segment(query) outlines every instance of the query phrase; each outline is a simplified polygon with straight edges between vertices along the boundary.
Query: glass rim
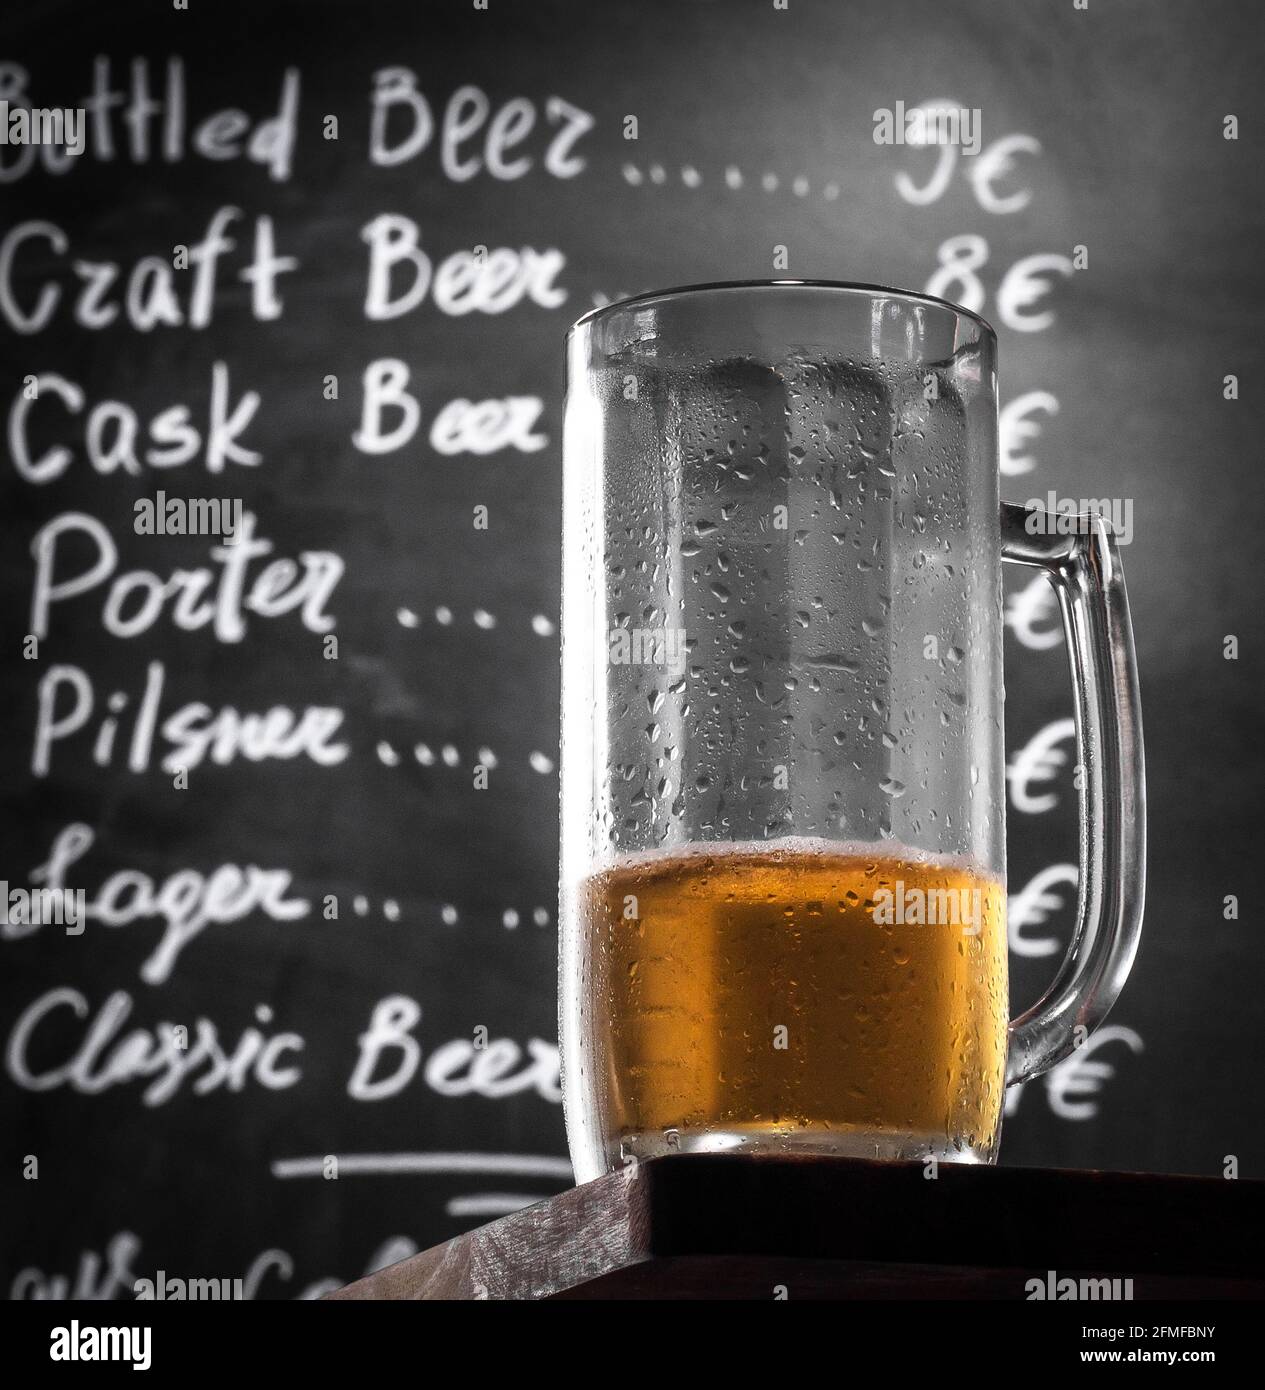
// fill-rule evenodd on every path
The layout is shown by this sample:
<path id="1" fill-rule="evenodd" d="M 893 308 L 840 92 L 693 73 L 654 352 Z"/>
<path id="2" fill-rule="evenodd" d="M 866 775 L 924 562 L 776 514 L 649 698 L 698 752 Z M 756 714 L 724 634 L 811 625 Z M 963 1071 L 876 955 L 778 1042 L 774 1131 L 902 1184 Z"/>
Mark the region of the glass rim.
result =
<path id="1" fill-rule="evenodd" d="M 588 311 L 576 320 L 567 331 L 568 338 L 578 330 L 618 310 L 660 299 L 678 299 L 721 291 L 754 290 L 777 288 L 802 288 L 850 292 L 873 298 L 879 295 L 888 296 L 948 311 L 972 321 L 995 343 L 998 335 L 991 323 L 980 314 L 954 302 L 922 292 L 871 283 L 815 279 L 786 278 L 703 282 L 649 291 L 626 297 Z"/>

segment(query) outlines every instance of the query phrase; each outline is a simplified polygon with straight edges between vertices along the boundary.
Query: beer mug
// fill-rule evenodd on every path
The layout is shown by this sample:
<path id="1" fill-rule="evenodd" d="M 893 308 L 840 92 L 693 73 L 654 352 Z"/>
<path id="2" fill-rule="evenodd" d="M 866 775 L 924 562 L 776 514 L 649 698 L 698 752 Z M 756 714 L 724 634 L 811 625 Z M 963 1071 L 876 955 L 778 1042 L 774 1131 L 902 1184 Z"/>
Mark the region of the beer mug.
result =
<path id="1" fill-rule="evenodd" d="M 578 1182 L 660 1154 L 727 1151 L 993 1162 L 1006 1087 L 1042 1073 L 1083 1042 L 1116 1000 L 1137 948 L 1144 898 L 1144 773 L 1135 660 L 1120 554 L 1107 521 L 1000 504 L 995 333 L 977 314 L 926 296 L 864 285 L 776 282 L 714 285 L 629 298 L 584 316 L 568 334 L 563 547 L 560 1019 L 566 1125 Z M 1043 999 L 1008 1023 L 1001 560 L 1044 569 L 1058 594 L 1074 680 L 1081 843 L 1077 919 L 1064 963 Z"/>

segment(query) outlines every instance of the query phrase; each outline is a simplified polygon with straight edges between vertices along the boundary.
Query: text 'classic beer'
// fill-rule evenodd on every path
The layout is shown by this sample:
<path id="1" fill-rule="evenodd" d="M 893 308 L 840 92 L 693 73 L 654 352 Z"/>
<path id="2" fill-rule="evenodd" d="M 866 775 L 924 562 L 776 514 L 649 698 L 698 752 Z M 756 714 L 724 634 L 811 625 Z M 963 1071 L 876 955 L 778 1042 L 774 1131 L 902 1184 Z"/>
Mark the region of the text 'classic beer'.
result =
<path id="1" fill-rule="evenodd" d="M 695 1148 L 780 1147 L 783 1138 L 827 1152 L 888 1157 L 932 1153 L 989 1159 L 996 1144 L 1002 1099 L 1007 1031 L 1007 980 L 1004 894 L 998 883 L 964 867 L 871 852 L 877 847 L 790 843 L 781 846 L 704 846 L 680 855 L 642 857 L 590 878 L 580 889 L 578 906 L 585 954 L 584 1052 L 595 1069 L 588 1079 L 604 1139 L 639 1155 Z"/>

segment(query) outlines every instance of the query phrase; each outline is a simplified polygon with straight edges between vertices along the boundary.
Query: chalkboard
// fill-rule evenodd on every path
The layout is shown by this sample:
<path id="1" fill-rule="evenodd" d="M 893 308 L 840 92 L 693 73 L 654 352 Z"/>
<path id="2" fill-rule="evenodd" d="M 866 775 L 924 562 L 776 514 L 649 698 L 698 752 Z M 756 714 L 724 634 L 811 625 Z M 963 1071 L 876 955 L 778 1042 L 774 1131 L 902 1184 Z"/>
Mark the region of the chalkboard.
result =
<path id="1" fill-rule="evenodd" d="M 239 1279 L 248 1298 L 310 1296 L 570 1185 L 559 1097 L 555 1014 L 558 641 L 563 331 L 593 305 L 667 284 L 819 277 L 925 289 L 983 312 L 1000 332 L 1005 497 L 1110 500 L 1122 522 L 1141 673 L 1151 802 L 1149 912 L 1135 974 L 1103 1032 L 1053 1074 L 1010 1095 L 1002 1162 L 1261 1176 L 1265 1133 L 1252 1067 L 1265 1045 L 1253 872 L 1262 826 L 1260 521 L 1261 9 L 1252 3 L 1106 0 L 673 3 L 167 3 L 9 7 L 0 34 L 0 100 L 32 108 L 83 111 L 83 150 L 0 143 L 0 384 L 4 417 L 0 778 L 3 785 L 4 1285 L 13 1296 L 130 1297 L 139 1278 Z M 1067 941 L 1075 898 L 1076 828 L 1067 662 L 1043 579 L 1006 580 L 1012 995 L 1016 1012 L 1039 994 Z M 930 101 L 975 114 L 957 146 L 910 143 L 908 115 Z M 21 903 L 42 886 L 79 920 L 33 923 Z"/>

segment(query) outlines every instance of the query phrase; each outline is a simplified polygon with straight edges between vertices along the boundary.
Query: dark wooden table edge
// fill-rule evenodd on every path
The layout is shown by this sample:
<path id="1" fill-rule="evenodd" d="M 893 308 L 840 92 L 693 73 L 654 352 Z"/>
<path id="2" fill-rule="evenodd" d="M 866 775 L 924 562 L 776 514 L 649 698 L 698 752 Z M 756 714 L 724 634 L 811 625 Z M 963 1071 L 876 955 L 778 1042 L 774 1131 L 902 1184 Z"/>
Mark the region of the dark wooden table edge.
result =
<path id="1" fill-rule="evenodd" d="M 826 1262 L 846 1271 L 903 1270 L 908 1281 L 937 1282 L 927 1271 L 959 1271 L 962 1286 L 981 1285 L 983 1270 L 1131 1278 L 1140 1286 L 1171 1287 L 1175 1296 L 1261 1297 L 1265 1284 L 1252 1237 L 1265 1229 L 1265 1182 L 1094 1171 L 880 1162 L 850 1159 L 690 1155 L 635 1164 L 450 1240 L 328 1295 L 329 1299 L 538 1299 L 602 1294 L 596 1285 L 636 1287 L 656 1262 L 711 1260 L 721 1282 L 725 1262 L 764 1262 L 769 1269 Z"/>

